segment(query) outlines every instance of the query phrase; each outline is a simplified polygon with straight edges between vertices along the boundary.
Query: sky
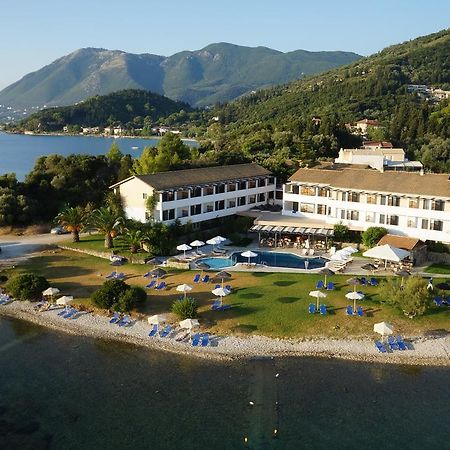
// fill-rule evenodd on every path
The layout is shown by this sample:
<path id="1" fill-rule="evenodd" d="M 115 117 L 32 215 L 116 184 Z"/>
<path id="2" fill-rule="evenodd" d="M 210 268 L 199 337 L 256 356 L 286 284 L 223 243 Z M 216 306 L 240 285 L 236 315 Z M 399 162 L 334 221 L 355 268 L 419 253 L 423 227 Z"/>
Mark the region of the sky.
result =
<path id="1" fill-rule="evenodd" d="M 220 2 L 201 0 L 107 0 L 0 0 L 0 90 L 26 74 L 39 69 L 60 57 L 82 47 L 97 47 L 121 50 L 134 53 L 150 53 L 168 56 L 183 50 L 198 50 L 211 43 L 226 42 L 248 46 L 265 46 L 285 52 L 300 49 L 313 51 L 330 50 L 352 51 L 365 56 L 375 53 L 385 47 L 450 27 L 450 0 L 378 0 L 374 2 L 347 0 L 228 0 Z"/>

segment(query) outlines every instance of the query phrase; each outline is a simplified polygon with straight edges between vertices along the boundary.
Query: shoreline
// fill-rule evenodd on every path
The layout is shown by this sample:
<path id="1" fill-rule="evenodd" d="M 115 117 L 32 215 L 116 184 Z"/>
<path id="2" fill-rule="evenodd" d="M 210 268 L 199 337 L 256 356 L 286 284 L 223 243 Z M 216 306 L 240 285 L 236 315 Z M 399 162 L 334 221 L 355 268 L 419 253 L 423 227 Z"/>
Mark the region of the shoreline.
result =
<path id="1" fill-rule="evenodd" d="M 413 350 L 383 354 L 376 350 L 373 339 L 365 338 L 356 338 L 336 340 L 328 338 L 290 339 L 278 339 L 255 335 L 247 337 L 241 337 L 232 335 L 215 337 L 213 346 L 203 347 L 192 347 L 190 343 L 178 342 L 171 338 L 147 337 L 150 327 L 147 322 L 140 320 L 135 321 L 132 326 L 122 328 L 109 324 L 109 317 L 81 312 L 76 319 L 65 320 L 57 315 L 57 309 L 44 312 L 36 312 L 30 302 L 15 301 L 7 305 L 0 306 L 0 317 L 4 316 L 26 321 L 64 333 L 111 341 L 119 341 L 160 351 L 166 351 L 182 355 L 223 361 L 244 360 L 271 357 L 317 357 L 331 359 L 335 358 L 358 362 L 430 366 L 450 366 L 450 337 L 418 338 L 412 342 Z"/>

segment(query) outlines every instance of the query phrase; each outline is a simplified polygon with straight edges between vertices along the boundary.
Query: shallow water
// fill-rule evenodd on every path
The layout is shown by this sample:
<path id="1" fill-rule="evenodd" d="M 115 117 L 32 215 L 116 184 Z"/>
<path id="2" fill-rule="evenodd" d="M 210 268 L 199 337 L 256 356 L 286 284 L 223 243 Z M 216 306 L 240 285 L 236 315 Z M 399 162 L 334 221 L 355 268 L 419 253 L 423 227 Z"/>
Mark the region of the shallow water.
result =
<path id="1" fill-rule="evenodd" d="M 221 363 L 163 353 L 128 345 L 61 334 L 21 321 L 0 318 L 0 448 L 11 449 L 242 449 L 441 449 L 448 445 L 448 434 L 450 389 L 448 381 L 450 369 L 395 366 L 310 358 L 276 359 L 257 359 L 246 362 Z"/>

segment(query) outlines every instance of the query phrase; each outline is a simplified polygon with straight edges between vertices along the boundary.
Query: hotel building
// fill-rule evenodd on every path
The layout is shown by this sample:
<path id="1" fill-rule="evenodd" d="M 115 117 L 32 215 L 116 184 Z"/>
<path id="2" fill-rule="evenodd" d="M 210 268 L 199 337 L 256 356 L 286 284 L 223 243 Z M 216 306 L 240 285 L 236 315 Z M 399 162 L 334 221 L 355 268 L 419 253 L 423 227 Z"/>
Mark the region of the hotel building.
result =
<path id="1" fill-rule="evenodd" d="M 425 174 L 417 172 L 382 172 L 372 169 L 329 164 L 313 168 L 302 168 L 292 175 L 284 186 L 282 215 L 289 217 L 294 217 L 326 225 L 343 224 L 354 230 L 362 231 L 373 226 L 385 227 L 389 233 L 417 238 L 424 241 L 429 240 L 450 243 L 450 183 L 448 174 Z"/>
<path id="2" fill-rule="evenodd" d="M 269 171 L 258 165 L 253 163 L 214 167 L 210 167 L 164 172 L 146 175 L 136 175 L 114 184 L 111 188 L 120 195 L 125 213 L 128 218 L 143 222 L 151 220 L 170 223 L 177 219 L 184 223 L 188 222 L 197 223 L 232 215 L 273 201 L 275 192 L 276 180 Z M 156 205 L 153 211 L 147 210 L 147 201 L 150 196 L 155 196 Z"/>

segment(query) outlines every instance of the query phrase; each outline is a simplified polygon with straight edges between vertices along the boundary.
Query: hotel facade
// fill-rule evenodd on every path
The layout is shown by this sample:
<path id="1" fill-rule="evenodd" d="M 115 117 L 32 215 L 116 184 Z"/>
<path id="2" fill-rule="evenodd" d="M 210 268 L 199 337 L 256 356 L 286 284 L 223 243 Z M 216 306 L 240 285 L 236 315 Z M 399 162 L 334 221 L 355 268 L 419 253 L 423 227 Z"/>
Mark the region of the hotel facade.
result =
<path id="1" fill-rule="evenodd" d="M 450 183 L 448 174 L 425 174 L 417 172 L 381 172 L 373 169 L 349 167 L 331 164 L 309 169 L 299 169 L 283 187 L 283 215 L 330 225 L 342 223 L 351 229 L 363 231 L 370 227 L 376 226 L 385 227 L 389 233 L 417 238 L 424 241 L 428 240 L 450 243 Z"/>
<path id="2" fill-rule="evenodd" d="M 120 195 L 123 207 L 127 218 L 143 222 L 151 220 L 167 223 L 172 223 L 177 219 L 184 223 L 190 222 L 195 223 L 203 222 L 234 215 L 260 205 L 273 202 L 276 184 L 276 180 L 269 171 L 256 164 L 240 164 L 225 166 L 182 170 L 145 175 L 135 175 L 111 186 L 115 193 Z M 155 206 L 152 212 L 148 210 L 147 205 L 148 198 L 154 196 Z"/>

